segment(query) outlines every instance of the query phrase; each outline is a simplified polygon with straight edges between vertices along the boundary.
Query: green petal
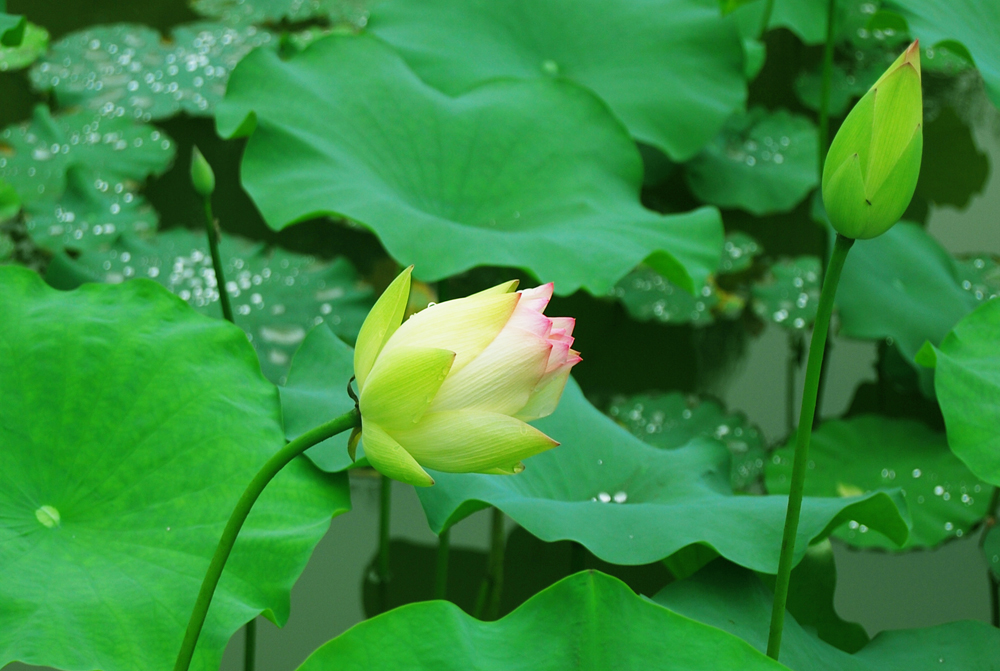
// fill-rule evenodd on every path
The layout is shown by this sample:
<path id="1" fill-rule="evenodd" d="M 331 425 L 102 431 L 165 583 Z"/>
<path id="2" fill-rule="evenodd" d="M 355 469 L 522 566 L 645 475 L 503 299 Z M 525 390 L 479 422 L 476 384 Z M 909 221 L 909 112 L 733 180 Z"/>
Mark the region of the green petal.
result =
<path id="1" fill-rule="evenodd" d="M 455 357 L 454 352 L 442 349 L 417 347 L 400 347 L 384 353 L 377 359 L 359 401 L 363 421 L 371 421 L 389 430 L 412 427 L 419 420 L 430 405 L 449 372 Z"/>
<path id="2" fill-rule="evenodd" d="M 824 165 L 822 185 L 824 196 L 834 175 L 854 154 L 858 153 L 863 176 L 868 164 L 868 158 L 872 137 L 872 123 L 874 118 L 875 100 L 875 91 L 869 91 L 855 106 L 848 115 L 833 139 Z"/>
<path id="3" fill-rule="evenodd" d="M 872 193 L 870 199 L 873 204 L 867 229 L 857 237 L 864 239 L 872 238 L 882 234 L 899 221 L 912 199 L 919 176 L 922 151 L 922 129 L 918 126 L 909 143 L 880 188 Z"/>
<path id="4" fill-rule="evenodd" d="M 385 347 L 385 354 L 399 347 L 423 347 L 444 349 L 455 352 L 456 356 L 451 372 L 455 374 L 482 352 L 495 338 L 509 319 L 520 296 L 517 292 L 469 297 L 448 301 L 430 307 L 412 316 L 402 324 Z"/>
<path id="5" fill-rule="evenodd" d="M 875 103 L 867 170 L 864 171 L 866 184 L 870 195 L 879 190 L 911 143 L 915 128 L 919 127 L 922 121 L 921 84 L 919 76 L 914 68 L 908 65 L 902 67 L 884 81 L 875 92 Z"/>
<path id="6" fill-rule="evenodd" d="M 560 400 L 572 368 L 568 366 L 558 371 L 547 380 L 542 380 L 534 391 L 526 404 L 514 416 L 525 422 L 548 416 L 554 412 Z"/>
<path id="7" fill-rule="evenodd" d="M 417 486 L 433 486 L 434 481 L 409 453 L 401 447 L 397 441 L 376 424 L 372 422 L 365 422 L 362 431 L 362 437 L 365 454 L 372 466 L 381 473 L 386 476 L 405 483 Z"/>
<path id="8" fill-rule="evenodd" d="M 850 238 L 858 238 L 866 229 L 872 204 L 866 200 L 860 157 L 856 154 L 846 160 L 833 174 L 823 189 L 823 201 L 833 227 L 841 234 Z"/>
<path id="9" fill-rule="evenodd" d="M 363 389 L 367 377 L 376 359 L 386 343 L 398 328 L 403 319 L 408 299 L 412 266 L 403 270 L 400 274 L 385 290 L 373 307 L 361 328 L 356 343 L 354 361 L 354 368 L 359 390 Z"/>
<path id="10" fill-rule="evenodd" d="M 512 417 L 490 412 L 463 410 L 427 414 L 413 429 L 394 432 L 394 436 L 420 464 L 432 469 L 455 473 L 492 472 L 556 446 L 558 443 L 536 429 Z"/>
<path id="11" fill-rule="evenodd" d="M 501 475 L 515 475 L 524 471 L 525 467 L 523 462 L 516 462 L 516 463 L 483 471 L 484 474 Z"/>

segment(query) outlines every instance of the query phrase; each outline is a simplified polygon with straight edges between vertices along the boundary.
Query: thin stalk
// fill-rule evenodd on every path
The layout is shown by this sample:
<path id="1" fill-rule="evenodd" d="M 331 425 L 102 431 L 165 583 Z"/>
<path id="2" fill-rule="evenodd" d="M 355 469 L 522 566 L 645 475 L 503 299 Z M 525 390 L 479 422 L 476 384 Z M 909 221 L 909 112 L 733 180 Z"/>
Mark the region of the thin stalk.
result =
<path id="1" fill-rule="evenodd" d="M 491 544 L 487 567 L 487 572 L 477 598 L 474 614 L 478 619 L 493 620 L 498 618 L 502 591 L 505 544 L 505 514 L 497 508 L 492 508 Z"/>
<path id="2" fill-rule="evenodd" d="M 309 448 L 333 436 L 360 424 L 360 414 L 354 409 L 334 419 L 309 431 L 287 444 L 269 459 L 251 481 L 239 499 L 225 527 L 198 594 L 173 671 L 188 671 L 208 611 L 217 586 L 240 531 L 254 504 L 270 481 L 292 460 Z"/>
<path id="3" fill-rule="evenodd" d="M 799 419 L 788 504 L 779 558 L 767 651 L 768 657 L 778 660 L 790 577 L 793 566 L 795 542 L 800 516 L 807 465 L 809 444 L 815 415 L 820 371 L 837 287 L 846 257 L 854 241 L 838 234 L 821 294 L 809 351 Z"/>
<path id="4" fill-rule="evenodd" d="M 379 612 L 386 612 L 389 608 L 388 586 L 390 579 L 390 538 L 391 516 L 392 479 L 382 475 L 380 498 L 379 552 L 377 564 L 377 574 L 379 582 Z"/>
<path id="5" fill-rule="evenodd" d="M 218 233 L 212 211 L 210 197 L 204 197 L 204 203 L 206 231 L 220 298 L 220 302 L 224 318 L 234 324 L 235 322 L 226 284 L 223 266 L 218 246 Z"/>
<path id="6" fill-rule="evenodd" d="M 1000 515 L 1000 487 L 995 487 L 992 493 L 987 515 L 984 522 L 984 528 L 979 541 L 980 550 L 984 547 L 986 536 L 998 523 Z M 1000 628 L 1000 583 L 992 569 L 988 567 L 987 574 L 990 585 L 991 619 L 991 625 Z"/>
<path id="7" fill-rule="evenodd" d="M 818 126 L 818 135 L 819 157 L 818 174 L 822 181 L 823 168 L 828 150 L 829 138 L 829 105 L 833 65 L 835 29 L 836 0 L 827 0 L 827 25 L 822 74 Z"/>
<path id="8" fill-rule="evenodd" d="M 824 47 L 824 55 L 821 84 L 821 91 L 818 124 L 818 176 L 821 184 L 824 166 L 829 147 L 829 104 L 833 64 L 836 10 L 836 0 L 828 0 L 827 9 L 827 29 Z M 819 383 L 817 395 L 817 407 L 822 408 L 822 404 L 827 376 L 827 363 L 829 359 L 828 353 L 832 348 L 832 342 L 828 341 L 824 344 L 825 354 L 820 372 Z M 827 265 L 830 252 L 828 236 L 824 236 L 822 242 L 822 248 L 820 256 L 824 278 L 828 270 Z"/>
<path id="9" fill-rule="evenodd" d="M 797 372 L 801 366 L 804 346 L 803 335 L 797 331 L 789 332 L 789 342 L 788 355 L 786 363 L 786 427 L 787 435 L 791 436 L 795 429 L 795 387 Z"/>
<path id="10" fill-rule="evenodd" d="M 256 653 L 257 623 L 256 617 L 245 625 L 244 665 L 244 671 L 255 671 Z"/>
<path id="11" fill-rule="evenodd" d="M 440 533 L 438 537 L 438 546 L 436 558 L 436 566 L 434 599 L 447 599 L 448 566 L 450 551 L 450 527 Z"/>

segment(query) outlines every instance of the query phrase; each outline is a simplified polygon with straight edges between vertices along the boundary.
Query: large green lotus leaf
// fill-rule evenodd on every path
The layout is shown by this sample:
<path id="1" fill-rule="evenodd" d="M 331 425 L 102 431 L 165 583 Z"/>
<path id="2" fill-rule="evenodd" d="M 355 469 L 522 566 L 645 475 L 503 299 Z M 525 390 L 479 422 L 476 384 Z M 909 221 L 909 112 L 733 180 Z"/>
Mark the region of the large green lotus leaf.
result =
<path id="1" fill-rule="evenodd" d="M 606 101 L 636 139 L 660 149 L 675 160 L 684 161 L 698 152 L 719 130 L 726 118 L 746 102 L 742 43 L 733 23 L 721 18 L 717 0 L 639 0 L 611 3 L 595 0 L 436 0 L 420 3 L 392 0 L 374 7 L 369 24 L 371 30 L 398 50 L 423 80 L 453 96 L 486 81 L 510 77 L 522 79 L 561 77 L 586 86 Z"/>
<path id="2" fill-rule="evenodd" d="M 964 259 L 958 261 L 958 270 L 961 287 L 972 295 L 975 300 L 980 303 L 997 297 L 1000 293 L 1000 264 L 996 258 L 983 254 Z"/>
<path id="3" fill-rule="evenodd" d="M 966 466 L 950 451 L 944 434 L 935 432 L 919 422 L 876 415 L 863 415 L 846 420 L 824 422 L 813 434 L 809 452 L 809 466 L 805 486 L 806 495 L 833 497 L 851 496 L 886 487 L 900 487 L 909 507 L 913 523 L 910 535 L 902 549 L 931 548 L 947 540 L 962 536 L 976 525 L 988 512 L 991 488 L 972 474 Z M 766 470 L 767 491 L 777 494 L 787 494 L 789 487 L 794 447 L 792 443 L 776 451 Z M 859 522 L 853 520 L 834 532 L 835 536 L 851 546 L 895 550 L 898 546 Z"/>
<path id="4" fill-rule="evenodd" d="M 701 153 L 686 165 L 686 180 L 695 195 L 707 203 L 728 208 L 741 208 L 759 216 L 792 210 L 818 183 L 817 169 L 818 149 L 816 129 L 811 121 L 783 110 L 771 112 L 757 106 L 747 113 L 732 116 L 721 131 Z"/>
<path id="5" fill-rule="evenodd" d="M 816 317 L 821 289 L 821 279 L 822 271 L 819 258 L 807 255 L 791 259 L 784 259 L 772 265 L 768 273 L 752 286 L 753 310 L 762 319 L 793 331 L 802 331 L 813 323 Z"/>
<path id="6" fill-rule="evenodd" d="M 836 297 L 841 323 L 841 335 L 864 339 L 891 339 L 905 359 L 911 361 L 926 340 L 938 344 L 955 324 L 977 304 L 973 296 L 961 288 L 956 263 L 941 246 L 917 224 L 900 222 L 884 234 L 874 239 L 860 241 L 853 247 L 846 260 Z"/>
<path id="7" fill-rule="evenodd" d="M 1000 652 L 1000 631 L 981 621 L 960 621 L 929 628 L 880 632 L 869 644 L 853 655 L 834 647 L 805 630 L 791 615 L 786 613 L 779 661 L 786 667 L 797 671 L 991 671 Z M 652 601 L 693 620 L 713 626 L 737 636 L 763 652 L 766 648 L 773 594 L 751 571 L 717 560 L 690 579 L 669 584 Z"/>
<path id="8" fill-rule="evenodd" d="M 987 301 L 958 323 L 936 349 L 926 344 L 919 357 L 922 363 L 936 366 L 934 381 L 935 390 L 945 421 L 949 446 L 977 477 L 1000 487 L 1000 405 L 997 401 L 1000 395 L 1000 300 L 995 299 Z"/>
<path id="9" fill-rule="evenodd" d="M 729 451 L 714 439 L 695 439 L 683 447 L 667 450 L 645 444 L 589 404 L 574 381 L 569 382 L 556 413 L 534 424 L 562 445 L 526 461 L 526 471 L 516 476 L 433 473 L 436 485 L 417 490 L 430 525 L 436 533 L 486 505 L 495 505 L 535 536 L 546 541 L 577 540 L 599 558 L 617 564 L 643 564 L 662 559 L 691 544 L 701 544 L 742 565 L 765 572 L 776 572 L 787 501 L 787 496 L 734 496 L 730 484 Z M 852 518 L 876 526 L 902 543 L 905 539 L 907 523 L 898 512 L 906 507 L 897 492 L 879 492 L 848 499 L 806 498 L 796 544 L 798 560 L 809 544 Z"/>
<path id="10" fill-rule="evenodd" d="M 982 75 L 987 93 L 994 104 L 1000 107 L 1000 4 L 993 0 L 923 0 L 919 2 L 902 2 L 891 0 L 885 5 L 906 18 L 911 34 L 929 44 L 957 41 L 967 50 Z"/>
<path id="11" fill-rule="evenodd" d="M 0 343 L 0 388 L 8 391 L 0 408 L 0 603 L 0 666 L 15 660 L 65 669 L 166 670 L 172 668 L 199 587 L 224 526 L 240 494 L 264 461 L 284 444 L 276 389 L 260 375 L 254 354 L 242 331 L 223 321 L 206 319 L 153 282 L 139 281 L 116 286 L 90 284 L 70 293 L 47 288 L 36 274 L 22 268 L 0 266 L 0 310 L 5 316 L 4 338 Z M 277 477 L 253 510 L 231 556 L 202 634 L 193 669 L 217 669 L 226 643 L 239 626 L 262 612 L 279 624 L 287 620 L 290 590 L 333 516 L 350 508 L 347 478 L 323 475 L 306 460 L 296 460 Z"/>
<path id="12" fill-rule="evenodd" d="M 373 302 L 371 289 L 362 284 L 350 262 L 343 257 L 328 262 L 224 234 L 219 248 L 236 324 L 245 330 L 258 353 L 263 373 L 274 382 L 283 382 L 293 355 L 311 327 L 324 322 L 341 338 L 353 342 Z M 150 241 L 124 236 L 109 250 L 83 253 L 75 264 L 93 280 L 114 283 L 137 277 L 150 278 L 164 286 L 204 314 L 222 317 L 218 287 L 205 233 L 173 228 Z M 304 427 L 303 431 L 329 420 L 331 416 Z"/>
<path id="13" fill-rule="evenodd" d="M 735 490 L 745 490 L 757 481 L 764 471 L 765 444 L 759 429 L 750 423 L 743 414 L 726 413 L 720 404 L 711 400 L 703 400 L 676 392 L 664 394 L 643 394 L 613 400 L 607 412 L 633 435 L 647 443 L 665 449 L 676 449 L 686 445 L 695 438 L 713 438 L 722 442 L 731 454 L 730 482 Z"/>
<path id="14" fill-rule="evenodd" d="M 864 647 L 871 640 L 860 624 L 843 620 L 837 612 L 834 604 L 837 576 L 832 543 L 827 539 L 809 547 L 804 557 L 791 573 L 788 596 L 787 609 L 800 624 L 814 631 L 816 636 L 842 650 L 853 653 Z M 773 591 L 776 576 L 765 574 L 758 574 L 762 581 Z"/>
<path id="15" fill-rule="evenodd" d="M 370 0 L 191 0 L 191 8 L 200 15 L 217 19 L 227 25 L 246 25 L 264 23 L 276 23 L 284 19 L 293 24 L 314 19 L 319 19 L 336 23 L 346 22 L 360 27 L 365 25 L 368 15 L 367 8 Z"/>
<path id="16" fill-rule="evenodd" d="M 7 47 L 16 47 L 21 44 L 26 28 L 27 22 L 25 16 L 8 14 L 0 10 L 0 45 Z M 5 1 L 3 7 L 7 7 Z"/>
<path id="17" fill-rule="evenodd" d="M 135 122 L 129 119 L 82 110 L 53 117 L 46 106 L 40 105 L 34 109 L 33 119 L 29 122 L 9 127 L 0 132 L 0 177 L 15 188 L 24 203 L 40 201 L 53 202 L 65 191 L 68 169 L 75 164 L 97 173 L 95 177 L 109 183 L 102 189 L 119 195 L 136 190 L 136 184 L 149 176 L 162 174 L 171 164 L 175 152 L 174 143 L 155 127 Z"/>
<path id="18" fill-rule="evenodd" d="M 557 293 L 568 294 L 582 286 L 600 296 L 644 259 L 669 279 L 693 292 L 717 266 L 724 237 L 718 212 L 710 207 L 679 215 L 662 215 L 642 208 L 638 196 L 642 178 L 641 158 L 634 144 L 598 98 L 567 81 L 503 81 L 484 86 L 458 97 L 449 97 L 423 83 L 389 47 L 372 36 L 330 36 L 286 61 L 269 50 L 258 50 L 246 58 L 235 71 L 217 117 L 220 133 L 230 137 L 256 123 L 242 162 L 243 183 L 271 227 L 278 229 L 325 212 L 344 216 L 373 228 L 391 255 L 428 281 L 436 281 L 478 265 L 518 266 L 555 285 Z"/>
<path id="19" fill-rule="evenodd" d="M 116 24 L 92 27 L 67 35 L 58 41 L 30 73 L 33 85 L 40 90 L 52 90 L 61 106 L 84 106 L 105 114 L 147 121 L 172 116 L 180 112 L 201 116 L 208 115 L 224 94 L 230 73 L 240 59 L 256 47 L 276 42 L 271 33 L 253 26 L 239 26 L 205 22 L 176 26 L 168 40 L 151 28 L 135 24 Z"/>
<path id="20" fill-rule="evenodd" d="M 609 293 L 623 304 L 630 317 L 640 321 L 656 321 L 660 323 L 706 325 L 714 323 L 717 317 L 734 319 L 741 315 L 746 300 L 738 293 L 725 291 L 718 286 L 715 277 L 710 276 L 700 290 L 693 295 L 671 283 L 655 270 L 642 264 L 617 282 Z M 726 235 L 722 257 L 715 276 L 742 272 L 751 266 L 754 258 L 762 251 L 755 239 L 739 231 Z"/>
<path id="21" fill-rule="evenodd" d="M 540 593 L 498 622 L 480 622 L 450 602 L 436 601 L 407 605 L 361 623 L 319 648 L 299 667 L 300 671 L 401 669 L 445 671 L 554 671 L 614 669 L 655 669 L 692 671 L 726 669 L 757 670 L 785 668 L 732 635 L 682 617 L 633 593 L 624 583 L 594 570 L 570 576 Z"/>
<path id="22" fill-rule="evenodd" d="M 354 350 L 331 332 L 329 328 L 321 325 L 311 330 L 293 357 L 287 381 L 280 389 L 286 438 L 292 440 L 318 425 L 351 410 L 356 405 L 347 392 L 347 385 L 354 375 Z M 349 435 L 346 431 L 309 449 L 305 454 L 322 470 L 332 472 L 342 471 L 353 465 L 346 448 Z M 359 444 L 357 458 L 361 458 L 363 447 Z"/>
<path id="23" fill-rule="evenodd" d="M 993 575 L 1000 580 L 1000 527 L 994 526 L 985 531 L 982 548 L 988 565 Z"/>
<path id="24" fill-rule="evenodd" d="M 38 247 L 54 252 L 70 249 L 77 251 L 108 249 L 119 235 L 125 233 L 147 237 L 153 234 L 158 224 L 158 215 L 143 197 L 128 189 L 124 181 L 110 182 L 104 179 L 95 170 L 72 164 L 67 172 L 65 191 L 55 200 L 37 200 L 28 202 L 23 209 L 26 231 Z"/>
<path id="25" fill-rule="evenodd" d="M 0 72 L 25 68 L 33 62 L 47 50 L 49 41 L 49 33 L 45 28 L 26 22 L 22 42 L 16 46 L 4 46 L 0 40 Z"/>

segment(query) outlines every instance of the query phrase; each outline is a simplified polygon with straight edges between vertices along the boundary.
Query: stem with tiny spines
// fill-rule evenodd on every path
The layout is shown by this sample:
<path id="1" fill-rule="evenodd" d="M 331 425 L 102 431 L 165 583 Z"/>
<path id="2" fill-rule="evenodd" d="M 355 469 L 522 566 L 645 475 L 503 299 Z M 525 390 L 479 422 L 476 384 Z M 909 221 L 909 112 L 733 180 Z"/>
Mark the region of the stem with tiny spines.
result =
<path id="1" fill-rule="evenodd" d="M 183 641 L 173 671 L 189 671 L 197 642 L 219 581 L 238 536 L 253 506 L 267 485 L 288 463 L 311 447 L 335 435 L 359 425 L 361 418 L 356 408 L 303 434 L 287 444 L 267 460 L 251 481 L 239 499 L 226 525 L 203 581 L 189 620 Z"/>
<path id="2" fill-rule="evenodd" d="M 226 285 L 223 266 L 218 245 L 218 232 L 212 212 L 210 197 L 204 196 L 204 203 L 206 231 L 221 305 L 224 318 L 228 321 L 235 324 L 234 317 Z"/>
<path id="3" fill-rule="evenodd" d="M 390 537 L 391 517 L 392 479 L 386 476 L 381 476 L 379 531 L 379 551 L 377 563 L 377 574 L 379 582 L 379 612 L 386 612 L 389 608 L 389 599 L 388 590 L 390 578 Z"/>
<path id="4" fill-rule="evenodd" d="M 441 532 L 438 537 L 438 546 L 436 558 L 436 567 L 434 599 L 447 599 L 448 568 L 450 549 L 450 527 Z"/>
<path id="5" fill-rule="evenodd" d="M 855 240 L 838 234 L 822 289 L 809 350 L 796 439 L 789 497 L 778 565 L 767 650 L 767 655 L 777 661 L 779 655 L 790 577 L 793 566 L 795 543 L 801 510 L 808 457 L 808 450 L 815 415 L 820 372 L 824 355 L 824 347 L 829 327 L 836 290 L 847 255 Z"/>

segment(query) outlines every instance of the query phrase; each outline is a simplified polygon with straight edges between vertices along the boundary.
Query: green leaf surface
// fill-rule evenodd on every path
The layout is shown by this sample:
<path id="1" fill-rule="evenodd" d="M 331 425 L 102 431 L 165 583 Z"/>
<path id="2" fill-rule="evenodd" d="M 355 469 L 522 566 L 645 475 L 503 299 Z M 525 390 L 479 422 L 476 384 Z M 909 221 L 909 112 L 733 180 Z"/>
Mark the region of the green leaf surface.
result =
<path id="1" fill-rule="evenodd" d="M 604 100 L 637 140 L 657 147 L 676 161 L 691 158 L 718 132 L 727 117 L 746 103 L 746 84 L 743 71 L 743 45 L 732 23 L 721 18 L 717 0 L 636 0 L 626 3 L 609 3 L 598 0 L 435 0 L 418 4 L 402 1 L 389 1 L 374 7 L 369 28 L 399 51 L 423 80 L 452 96 L 497 78 L 531 79 L 561 77 L 589 88 Z"/>
<path id="2" fill-rule="evenodd" d="M 750 423 L 743 414 L 726 413 L 720 404 L 711 400 L 703 400 L 676 392 L 664 394 L 643 394 L 614 400 L 608 410 L 608 414 L 636 437 L 649 444 L 666 449 L 675 449 L 683 447 L 696 438 L 715 438 L 726 446 L 731 456 L 730 482 L 734 490 L 745 490 L 758 480 L 764 470 L 765 442 L 758 428 Z"/>
<path id="3" fill-rule="evenodd" d="M 216 121 L 223 136 L 243 133 L 251 119 L 256 127 L 246 149 L 242 166 L 243 183 L 271 227 L 278 229 L 322 213 L 340 215 L 372 227 L 390 254 L 425 281 L 435 281 L 481 264 L 523 268 L 545 281 L 554 281 L 558 293 L 567 294 L 582 286 L 600 296 L 643 260 L 692 293 L 717 265 L 724 237 L 718 212 L 710 207 L 679 215 L 660 215 L 641 207 L 638 197 L 643 165 L 634 144 L 597 97 L 567 81 L 503 81 L 484 86 L 459 97 L 449 98 L 419 80 L 390 48 L 371 36 L 330 36 L 284 62 L 267 49 L 254 52 L 236 69 Z"/>
<path id="4" fill-rule="evenodd" d="M 346 22 L 363 28 L 367 21 L 369 0 L 192 0 L 191 7 L 197 14 L 216 19 L 224 24 L 232 26 L 245 26 L 264 23 L 276 23 L 286 19 L 289 23 L 297 23 L 315 19 L 338 23 Z"/>
<path id="5" fill-rule="evenodd" d="M 573 542 L 546 543 L 532 536 L 521 527 L 514 527 L 504 542 L 503 577 L 499 615 L 510 613 L 540 591 L 582 569 L 597 570 L 623 581 L 637 594 L 654 594 L 671 580 L 670 573 L 662 562 L 636 566 L 620 566 L 603 562 Z M 390 565 L 388 589 L 388 604 L 392 607 L 433 599 L 438 546 L 421 544 L 395 539 L 390 542 Z M 472 616 L 487 571 L 488 561 L 487 551 L 452 547 L 449 552 L 447 590 L 447 599 Z M 381 585 L 377 571 L 378 553 L 372 559 L 361 584 L 366 617 L 373 617 L 381 612 L 380 597 Z"/>
<path id="6" fill-rule="evenodd" d="M 355 408 L 355 401 L 350 398 L 347 392 L 348 383 L 354 375 L 354 350 L 331 332 L 329 328 L 321 325 L 311 330 L 293 357 L 286 384 L 279 388 L 287 440 L 293 440 L 307 431 Z M 330 472 L 344 471 L 353 465 L 346 448 L 350 433 L 344 432 L 309 449 L 305 454 L 322 470 Z M 363 445 L 359 444 L 356 457 L 360 460 L 363 454 Z"/>
<path id="7" fill-rule="evenodd" d="M 891 339 L 904 358 L 911 362 L 925 340 L 938 345 L 948 332 L 976 303 L 973 296 L 961 287 L 955 262 L 941 246 L 917 224 L 900 222 L 884 234 L 874 239 L 861 241 L 853 247 L 845 263 L 836 298 L 841 324 L 841 336 L 864 339 Z"/>
<path id="8" fill-rule="evenodd" d="M 0 72 L 22 69 L 30 65 L 47 50 L 49 42 L 49 32 L 44 28 L 31 23 L 25 23 L 23 38 L 17 46 L 3 46 L 4 42 L 0 39 Z"/>
<path id="9" fill-rule="evenodd" d="M 976 476 L 996 486 L 1000 486 L 1000 406 L 997 401 L 1000 394 L 1000 300 L 989 300 L 981 305 L 958 323 L 929 357 L 936 362 L 934 381 L 935 390 L 945 421 L 949 446 Z M 923 360 L 926 350 L 920 353 Z"/>
<path id="10" fill-rule="evenodd" d="M 77 251 L 105 249 L 110 247 L 118 235 L 125 233 L 147 237 L 153 234 L 158 224 L 158 215 L 143 197 L 129 190 L 124 181 L 111 183 L 92 170 L 74 165 L 67 171 L 65 189 L 57 200 L 36 200 L 28 202 L 24 208 L 24 219 L 27 232 L 38 247 L 54 252 L 70 249 Z"/>
<path id="11" fill-rule="evenodd" d="M 353 343 L 373 301 L 370 289 L 362 284 L 350 262 L 342 257 L 329 262 L 225 234 L 220 241 L 220 253 L 236 324 L 246 331 L 259 356 L 263 372 L 272 381 L 281 382 L 288 371 L 292 356 L 313 326 L 325 322 L 337 336 Z M 137 277 L 153 279 L 190 304 L 201 313 L 221 318 L 218 287 L 205 233 L 173 228 L 148 241 L 124 236 L 109 250 L 84 253 L 76 262 L 78 267 L 93 280 L 114 283 Z M 304 431 L 331 419 L 334 415 L 308 425 Z"/>
<path id="12" fill-rule="evenodd" d="M 863 415 L 846 420 L 825 422 L 813 432 L 805 489 L 808 496 L 838 497 L 853 496 L 888 487 L 900 487 L 909 507 L 913 524 L 909 538 L 901 548 L 883 536 L 854 520 L 834 532 L 834 536 L 852 546 L 888 550 L 930 548 L 969 532 L 988 512 L 990 487 L 973 475 L 949 449 L 944 434 L 938 433 L 915 421 L 889 418 L 877 415 Z M 776 494 L 787 494 L 791 476 L 794 442 L 776 451 L 766 470 L 767 491 Z"/>
<path id="13" fill-rule="evenodd" d="M 792 210 L 817 184 L 818 145 L 815 125 L 807 119 L 781 110 L 770 112 L 759 106 L 744 114 L 736 114 L 727 121 L 720 134 L 714 138 L 702 152 L 686 165 L 685 179 L 695 195 L 702 201 L 725 208 L 740 208 L 759 216 Z"/>
<path id="14" fill-rule="evenodd" d="M 640 321 L 655 321 L 663 323 L 682 324 L 690 323 L 697 326 L 712 324 L 716 318 L 736 318 L 741 314 L 746 302 L 742 295 L 720 289 L 714 277 L 710 276 L 704 286 L 694 295 L 680 289 L 650 267 L 642 265 L 617 282 L 610 293 L 624 305 L 630 317 Z M 722 258 L 715 276 L 742 272 L 751 266 L 754 258 L 762 251 L 757 242 L 747 234 L 737 231 L 726 236 Z"/>
<path id="15" fill-rule="evenodd" d="M 791 573 L 787 605 L 787 609 L 799 624 L 814 632 L 822 640 L 842 650 L 853 653 L 864 647 L 871 640 L 860 624 L 843 620 L 836 611 L 834 604 L 837 576 L 832 544 L 828 539 L 809 547 L 804 557 Z M 759 573 L 759 578 L 773 591 L 775 576 Z"/>
<path id="16" fill-rule="evenodd" d="M 146 121 L 164 118 L 183 112 L 197 116 L 210 115 L 217 102 L 222 99 L 230 73 L 240 59 L 256 47 L 276 42 L 270 32 L 251 26 L 231 26 L 219 23 L 202 22 L 175 27 L 168 39 L 149 27 L 136 24 L 115 24 L 93 27 L 67 35 L 58 41 L 30 73 L 32 83 L 37 89 L 54 92 L 61 106 L 82 106 L 105 114 Z"/>
<path id="17" fill-rule="evenodd" d="M 897 0 L 889 0 L 885 5 L 906 18 L 911 34 L 929 45 L 955 40 L 965 47 L 982 75 L 988 95 L 995 105 L 1000 107 L 1000 5 L 993 0 L 923 0 L 918 3 L 904 3 Z"/>
<path id="18" fill-rule="evenodd" d="M 16 47 L 21 44 L 26 28 L 27 21 L 25 17 L 21 15 L 13 15 L 0 11 L 0 44 L 4 47 Z"/>
<path id="19" fill-rule="evenodd" d="M 1000 581 L 1000 527 L 994 526 L 986 531 L 983 543 L 983 552 L 988 566 L 993 575 Z"/>
<path id="20" fill-rule="evenodd" d="M 0 407 L 0 563 L 3 567 L 0 600 L 0 667 L 14 660 L 66 669 L 171 670 L 204 573 L 234 504 L 260 465 L 284 444 L 276 389 L 261 376 L 253 352 L 242 332 L 224 321 L 206 319 L 151 281 L 131 282 L 121 286 L 88 285 L 70 293 L 47 288 L 38 276 L 24 268 L 0 267 L 0 309 L 7 319 L 0 351 L 0 389 L 15 390 Z M 278 476 L 252 511 L 226 568 L 201 637 L 192 669 L 217 669 L 229 638 L 244 623 L 261 612 L 279 624 L 288 618 L 290 589 L 333 516 L 350 508 L 347 478 L 323 475 L 305 460 L 296 460 Z"/>
<path id="21" fill-rule="evenodd" d="M 786 614 L 779 660 L 786 668 L 799 671 L 992 671 L 1000 650 L 1000 631 L 982 622 L 962 621 L 921 629 L 883 631 L 861 650 L 853 655 L 838 649 L 809 633 L 790 615 Z M 773 596 L 771 592 L 752 572 L 717 560 L 689 580 L 672 583 L 654 597 L 653 601 L 693 620 L 710 625 L 739 637 L 758 650 L 765 651 Z"/>
<path id="22" fill-rule="evenodd" d="M 95 186 L 107 193 L 121 194 L 135 192 L 138 183 L 150 176 L 162 174 L 172 162 L 175 151 L 174 142 L 155 127 L 135 122 L 130 119 L 83 110 L 52 116 L 47 107 L 40 105 L 35 108 L 32 121 L 5 128 L 0 134 L 0 177 L 14 187 L 24 203 L 57 201 L 67 187 L 67 171 L 74 165 L 93 173 L 92 179 L 108 183 Z"/>
<path id="23" fill-rule="evenodd" d="M 821 289 L 821 266 L 819 258 L 814 256 L 801 256 L 793 259 L 784 259 L 772 265 L 768 273 L 752 287 L 753 303 L 754 312 L 764 321 L 773 323 L 793 331 L 801 331 L 812 324 L 816 316 Z"/>
<path id="24" fill-rule="evenodd" d="M 542 592 L 498 622 L 481 622 L 465 614 L 458 606 L 441 600 L 405 606 L 362 623 L 319 648 L 299 667 L 300 671 L 399 669 L 422 669 L 466 671 L 558 671 L 574 669 L 654 669 L 694 671 L 723 669 L 766 670 L 784 668 L 733 636 L 679 616 L 633 593 L 624 583 L 594 571 L 572 575 Z"/>
<path id="25" fill-rule="evenodd" d="M 586 402 L 576 383 L 571 381 L 555 414 L 533 424 L 562 445 L 525 461 L 526 471 L 512 477 L 432 472 L 436 485 L 417 491 L 431 527 L 437 533 L 485 505 L 497 506 L 535 536 L 545 541 L 576 540 L 601 559 L 616 564 L 643 564 L 661 559 L 697 542 L 738 563 L 765 572 L 776 572 L 787 498 L 782 496 L 739 496 L 731 493 L 729 451 L 716 440 L 697 439 L 680 448 L 665 450 L 644 444 Z M 847 500 L 806 498 L 796 544 L 799 560 L 809 543 L 851 519 L 862 520 L 903 542 L 907 524 L 899 513 L 906 506 L 898 495 L 879 492 Z"/>
<path id="26" fill-rule="evenodd" d="M 972 295 L 977 303 L 996 298 L 1000 293 L 1000 263 L 998 263 L 997 258 L 986 255 L 975 255 L 969 258 L 958 260 L 958 273 L 961 287 Z"/>

